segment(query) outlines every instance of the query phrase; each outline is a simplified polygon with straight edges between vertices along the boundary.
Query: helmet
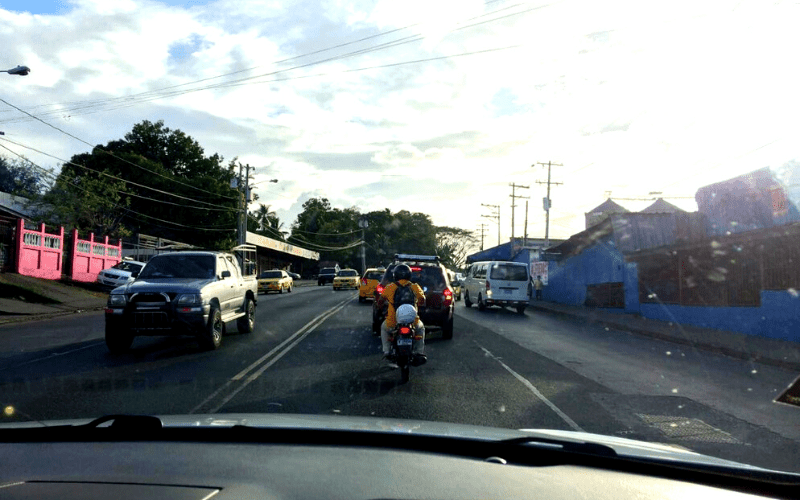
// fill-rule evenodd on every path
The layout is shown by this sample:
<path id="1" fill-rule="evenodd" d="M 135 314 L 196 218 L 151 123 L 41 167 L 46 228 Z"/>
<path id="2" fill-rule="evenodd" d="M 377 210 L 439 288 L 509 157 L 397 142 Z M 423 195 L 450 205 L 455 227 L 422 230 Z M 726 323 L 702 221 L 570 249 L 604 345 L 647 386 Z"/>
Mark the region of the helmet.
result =
<path id="1" fill-rule="evenodd" d="M 414 322 L 417 316 L 417 312 L 414 306 L 409 304 L 403 304 L 397 308 L 396 313 L 396 319 L 398 324 L 410 324 Z"/>
<path id="2" fill-rule="evenodd" d="M 410 280 L 411 276 L 411 270 L 409 266 L 404 264 L 399 264 L 401 265 L 396 266 L 393 272 L 394 281 L 398 281 L 402 279 Z"/>

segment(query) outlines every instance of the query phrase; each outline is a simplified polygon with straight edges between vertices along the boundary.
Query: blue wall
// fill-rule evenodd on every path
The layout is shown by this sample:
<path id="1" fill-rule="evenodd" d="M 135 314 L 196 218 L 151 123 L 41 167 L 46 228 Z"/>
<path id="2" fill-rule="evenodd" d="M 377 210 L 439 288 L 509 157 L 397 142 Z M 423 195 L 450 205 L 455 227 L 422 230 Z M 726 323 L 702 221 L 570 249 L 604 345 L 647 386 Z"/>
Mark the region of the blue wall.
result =
<path id="1" fill-rule="evenodd" d="M 548 284 L 543 291 L 543 300 L 573 305 L 583 305 L 586 298 L 586 285 L 613 282 L 625 282 L 626 267 L 623 256 L 614 246 L 612 240 L 608 239 L 599 244 L 594 245 L 588 248 L 581 253 L 558 262 L 550 262 L 548 270 Z M 637 303 L 638 301 L 638 284 L 637 286 Z"/>
<path id="2" fill-rule="evenodd" d="M 787 291 L 761 291 L 761 307 L 714 307 L 644 304 L 640 305 L 642 317 L 693 325 L 701 327 L 739 332 L 764 337 L 794 341 L 800 341 L 800 297 Z"/>

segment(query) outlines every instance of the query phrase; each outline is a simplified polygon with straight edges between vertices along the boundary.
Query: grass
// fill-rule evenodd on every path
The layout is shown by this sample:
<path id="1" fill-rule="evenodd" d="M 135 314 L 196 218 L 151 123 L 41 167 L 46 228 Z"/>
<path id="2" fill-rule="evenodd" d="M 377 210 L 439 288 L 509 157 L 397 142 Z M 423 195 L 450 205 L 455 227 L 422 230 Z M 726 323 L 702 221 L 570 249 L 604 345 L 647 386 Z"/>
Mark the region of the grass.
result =
<path id="1" fill-rule="evenodd" d="M 21 286 L 5 283 L 0 283 L 0 298 L 3 298 L 41 304 L 58 304 L 60 301 L 47 297 L 27 288 Z"/>

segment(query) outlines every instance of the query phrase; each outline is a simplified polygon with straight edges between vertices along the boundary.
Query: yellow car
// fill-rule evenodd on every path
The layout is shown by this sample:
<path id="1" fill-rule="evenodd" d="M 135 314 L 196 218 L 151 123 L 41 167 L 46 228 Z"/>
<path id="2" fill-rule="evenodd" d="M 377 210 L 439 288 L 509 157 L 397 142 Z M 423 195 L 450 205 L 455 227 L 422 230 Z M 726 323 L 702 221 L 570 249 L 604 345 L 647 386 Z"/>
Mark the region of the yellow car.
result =
<path id="1" fill-rule="evenodd" d="M 258 293 L 262 292 L 267 293 L 272 292 L 283 293 L 284 291 L 291 292 L 293 287 L 293 280 L 286 271 L 278 270 L 263 271 L 257 278 L 258 284 Z"/>
<path id="2" fill-rule="evenodd" d="M 336 290 L 348 288 L 359 289 L 359 273 L 354 269 L 342 269 L 336 276 L 333 281 L 333 289 Z"/>
<path id="3" fill-rule="evenodd" d="M 365 274 L 361 279 L 359 290 L 359 302 L 364 302 L 368 299 L 374 299 L 375 289 L 382 279 L 386 269 L 378 268 L 371 268 L 366 270 Z"/>

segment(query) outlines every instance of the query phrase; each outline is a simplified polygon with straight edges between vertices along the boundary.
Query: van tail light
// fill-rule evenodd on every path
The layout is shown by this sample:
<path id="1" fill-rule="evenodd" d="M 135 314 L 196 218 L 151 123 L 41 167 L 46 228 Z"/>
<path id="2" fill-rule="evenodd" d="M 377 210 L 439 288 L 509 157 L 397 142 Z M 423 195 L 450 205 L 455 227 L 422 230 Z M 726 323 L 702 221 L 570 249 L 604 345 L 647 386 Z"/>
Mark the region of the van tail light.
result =
<path id="1" fill-rule="evenodd" d="M 485 286 L 486 286 L 486 290 L 490 290 L 491 288 L 490 283 L 487 279 Z"/>

